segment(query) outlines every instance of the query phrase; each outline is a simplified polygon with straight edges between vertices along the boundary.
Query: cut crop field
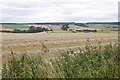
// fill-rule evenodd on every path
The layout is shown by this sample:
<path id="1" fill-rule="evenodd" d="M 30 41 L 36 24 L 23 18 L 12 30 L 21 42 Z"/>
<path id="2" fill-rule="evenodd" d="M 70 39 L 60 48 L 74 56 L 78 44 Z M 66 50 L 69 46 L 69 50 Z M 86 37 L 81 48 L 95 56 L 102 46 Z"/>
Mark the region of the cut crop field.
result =
<path id="1" fill-rule="evenodd" d="M 49 25 L 26 25 L 29 26 L 40 27 L 49 28 Z"/>
<path id="2" fill-rule="evenodd" d="M 2 53 L 8 53 L 12 51 L 17 52 L 15 53 L 23 52 L 27 52 L 32 54 L 36 54 L 41 52 L 43 45 L 44 44 L 49 51 L 49 53 L 56 53 L 63 49 L 65 50 L 69 49 L 69 47 L 81 46 L 86 44 L 87 39 L 89 39 L 91 44 L 95 44 L 99 42 L 97 41 L 100 41 L 104 43 L 112 42 L 116 42 L 118 40 L 117 33 L 59 33 L 61 34 L 57 33 L 46 33 L 42 32 L 44 33 L 17 33 L 19 34 L 15 33 L 0 33 L 2 36 Z"/>
<path id="3" fill-rule="evenodd" d="M 31 26 L 23 25 L 4 25 L 3 24 L 4 28 L 14 29 L 25 28 L 29 28 Z"/>
<path id="4" fill-rule="evenodd" d="M 119 75 L 118 68 L 119 70 L 117 58 L 118 56 L 118 47 L 117 43 L 118 39 L 118 34 L 116 33 L 59 33 L 48 33 L 42 32 L 44 33 L 0 33 L 1 36 L 2 34 L 2 42 L 1 40 L 2 46 L 2 62 L 3 66 L 2 71 L 2 75 L 0 75 L 4 78 L 119 78 Z"/>

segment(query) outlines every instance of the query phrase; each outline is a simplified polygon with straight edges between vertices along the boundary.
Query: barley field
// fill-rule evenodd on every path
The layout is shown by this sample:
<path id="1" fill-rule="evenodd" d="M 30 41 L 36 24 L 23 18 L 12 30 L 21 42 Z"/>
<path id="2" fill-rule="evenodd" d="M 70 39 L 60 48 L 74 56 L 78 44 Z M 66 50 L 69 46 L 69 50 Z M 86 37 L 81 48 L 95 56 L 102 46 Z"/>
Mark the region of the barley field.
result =
<path id="1" fill-rule="evenodd" d="M 47 48 L 50 49 L 60 49 L 64 47 L 64 48 L 67 47 L 73 47 L 78 46 L 85 45 L 85 44 L 88 38 L 92 44 L 94 44 L 98 42 L 98 41 L 102 41 L 104 43 L 117 41 L 118 39 L 118 34 L 116 33 L 59 33 L 61 34 L 57 33 L 48 33 L 44 32 L 42 33 L 15 33 L 16 34 L 12 33 L 0 33 L 2 36 L 2 53 L 6 53 L 11 51 L 11 50 L 15 52 L 23 52 L 30 51 L 28 52 L 40 50 L 42 47 L 43 46 L 42 43 L 44 43 Z"/>
<path id="2" fill-rule="evenodd" d="M 118 34 L 116 33 L 51 33 L 44 32 L 40 33 L 0 33 L 2 35 L 1 39 L 2 39 L 1 43 L 2 43 L 1 47 L 2 61 L 2 67 L 3 65 L 2 72 L 2 77 L 5 78 L 118 78 L 118 70 L 119 66 L 117 64 L 118 59 L 117 56 L 119 52 L 118 51 L 118 47 L 117 43 L 118 39 Z"/>
<path id="3" fill-rule="evenodd" d="M 36 55 L 40 53 L 44 54 L 45 58 L 50 58 L 55 56 L 59 56 L 61 55 L 60 52 L 64 52 L 69 49 L 76 49 L 78 47 L 84 47 L 86 44 L 87 39 L 89 39 L 90 43 L 93 44 L 97 44 L 98 42 L 102 42 L 102 44 L 105 44 L 111 42 L 117 42 L 118 40 L 117 33 L 48 33 L 45 32 L 41 33 L 14 33 L 16 34 L 12 33 L 1 33 L 2 37 L 2 45 L 1 52 L 3 56 L 3 61 L 4 63 L 7 57 L 5 56 L 11 53 L 12 50 L 17 55 L 18 55 L 22 53 L 26 52 L 31 55 Z M 46 49 L 43 49 L 43 47 L 46 47 Z M 47 49 L 48 51 L 45 50 Z M 45 51 L 47 52 L 44 52 Z"/>
<path id="4" fill-rule="evenodd" d="M 49 59 L 45 59 L 44 60 L 43 55 L 40 54 L 36 56 L 31 56 L 26 53 L 22 54 L 19 58 L 16 58 L 14 53 L 12 52 L 11 51 L 11 55 L 8 56 L 8 59 L 7 64 L 3 64 L 2 75 L 3 78 L 12 78 L 10 79 L 19 78 L 30 78 L 34 79 L 39 78 L 108 78 L 106 79 L 113 78 L 118 79 L 119 77 L 119 73 L 118 69 L 120 68 L 118 64 L 118 45 L 116 44 L 112 44 L 110 43 L 109 45 L 101 46 L 101 44 L 99 44 L 96 46 L 88 45 L 87 44 L 85 49 L 78 48 L 78 51 L 70 50 L 66 51 L 65 53 L 58 57 L 56 57 Z"/>

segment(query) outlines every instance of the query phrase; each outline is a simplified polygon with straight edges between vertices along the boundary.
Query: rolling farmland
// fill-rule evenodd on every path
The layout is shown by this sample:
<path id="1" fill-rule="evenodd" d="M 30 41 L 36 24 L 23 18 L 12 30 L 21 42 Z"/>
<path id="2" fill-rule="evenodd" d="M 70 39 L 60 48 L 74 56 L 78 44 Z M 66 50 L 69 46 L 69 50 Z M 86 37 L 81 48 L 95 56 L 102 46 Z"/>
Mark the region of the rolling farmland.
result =
<path id="1" fill-rule="evenodd" d="M 9 75 L 9 78 L 33 78 L 31 77 L 38 78 L 89 78 L 105 78 L 103 77 L 112 78 L 118 78 L 118 69 L 117 62 L 118 46 L 117 44 L 118 40 L 118 36 L 117 32 L 109 32 L 101 31 L 85 33 L 79 32 L 74 33 L 69 31 L 61 31 L 60 24 L 59 26 L 53 25 L 55 26 L 47 25 L 46 25 L 42 27 L 51 27 L 55 32 L 50 32 L 30 33 L 2 33 L 1 31 L 0 35 L 2 35 L 1 40 L 1 46 L 0 44 L 1 49 L 0 51 L 2 55 L 2 65 L 3 63 L 2 76 L 3 78 L 7 78 Z M 89 28 L 72 25 L 69 26 L 74 29 L 76 28 L 85 29 L 89 29 Z M 21 29 L 25 29 L 27 27 L 22 25 L 18 26 L 20 27 L 16 26 L 16 27 Z M 16 28 L 14 26 L 6 27 L 6 29 L 14 29 Z M 41 25 L 33 25 L 36 27 L 41 27 Z M 31 25 L 27 25 L 28 28 L 28 26 L 33 26 Z M 11 72 L 13 73 L 11 75 L 10 71 Z M 90 29 L 95 29 L 93 28 L 92 28 Z M 108 66 L 110 65 L 111 67 Z"/>
<path id="2" fill-rule="evenodd" d="M 105 78 L 103 77 L 112 78 L 118 78 L 119 73 L 118 72 L 118 67 L 117 63 L 118 63 L 116 58 L 118 53 L 118 47 L 116 43 L 114 43 L 118 41 L 118 34 L 116 33 L 60 33 L 62 34 L 54 33 L 47 33 L 43 32 L 43 33 L 24 33 L 19 34 L 9 33 L 0 33 L 3 35 L 2 42 L 3 47 L 2 48 L 2 62 L 3 64 L 2 77 L 5 78 L 9 75 L 9 78 L 15 77 L 13 78 L 33 78 L 31 77 L 38 78 L 89 78 Z M 89 46 L 85 45 L 89 43 Z M 10 64 L 8 66 L 7 62 L 8 63 Z M 111 66 L 109 68 L 108 64 L 109 65 Z M 12 72 L 12 74 L 9 73 Z"/>
<path id="3" fill-rule="evenodd" d="M 120 44 L 119 40 L 120 36 L 120 31 L 119 27 L 120 19 L 120 2 L 117 0 L 93 0 L 91 1 L 85 0 L 31 0 L 1 0 L 0 7 L 0 47 L 0 80 L 15 80 L 19 79 L 24 80 L 37 80 L 41 79 L 46 80 L 53 79 L 60 80 L 65 79 L 65 80 L 69 79 L 73 80 L 82 79 L 88 79 L 94 80 L 98 79 L 113 80 L 120 80 L 120 70 L 119 72 L 120 66 Z"/>
<path id="4" fill-rule="evenodd" d="M 98 25 L 94 25 L 92 26 L 99 27 L 107 27 L 105 28 L 109 27 L 113 28 L 111 27 L 115 28 L 118 28 L 118 25 L 114 25 L 102 24 L 96 24 Z"/>
<path id="5" fill-rule="evenodd" d="M 91 25 L 86 25 L 89 26 L 91 28 L 99 29 L 107 31 L 113 31 L 111 30 L 115 31 L 116 30 L 117 32 L 118 28 L 118 25 L 114 25 L 106 24 L 89 24 Z"/>
<path id="6" fill-rule="evenodd" d="M 28 51 L 30 53 L 34 54 L 39 53 L 40 49 L 41 51 L 42 45 L 41 43 L 44 43 L 48 49 L 52 50 L 55 49 L 56 49 L 56 51 L 63 48 L 71 47 L 85 45 L 86 42 L 88 38 L 90 39 L 91 43 L 95 44 L 96 43 L 100 40 L 100 41 L 104 42 L 108 43 L 106 42 L 111 42 L 111 41 L 113 42 L 118 40 L 117 35 L 118 37 L 117 33 L 60 33 L 62 34 L 56 33 L 48 33 L 42 32 L 44 33 L 28 33 L 24 34 L 24 33 L 19 34 L 15 33 L 17 34 L 11 33 L 0 33 L 3 35 L 2 39 L 2 43 L 3 47 L 2 48 L 3 53 L 7 53 L 11 51 L 12 50 L 16 52 L 24 52 Z M 49 52 L 53 53 L 51 51 Z"/>

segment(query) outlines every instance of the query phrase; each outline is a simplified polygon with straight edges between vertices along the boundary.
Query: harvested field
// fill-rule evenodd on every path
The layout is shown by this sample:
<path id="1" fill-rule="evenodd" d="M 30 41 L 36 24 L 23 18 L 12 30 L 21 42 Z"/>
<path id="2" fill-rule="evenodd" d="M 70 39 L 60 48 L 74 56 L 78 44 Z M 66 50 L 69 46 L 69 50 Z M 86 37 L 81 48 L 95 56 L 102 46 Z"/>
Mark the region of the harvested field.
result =
<path id="1" fill-rule="evenodd" d="M 28 26 L 41 27 L 51 29 L 54 31 L 62 31 L 61 26 L 62 25 L 26 25 Z"/>
<path id="2" fill-rule="evenodd" d="M 29 26 L 40 27 L 49 28 L 47 29 L 52 29 L 54 31 L 64 31 L 61 29 L 62 25 L 26 25 Z M 96 30 L 93 28 L 81 27 L 82 26 L 73 25 L 69 25 L 69 28 L 75 30 L 75 29 L 86 30 Z"/>
<path id="3" fill-rule="evenodd" d="M 24 69 L 23 66 L 20 66 L 24 63 L 28 63 L 24 65 L 27 66 L 25 70 L 29 69 L 27 71 L 33 74 L 34 73 L 30 70 L 34 69 L 31 67 L 35 66 L 37 67 L 35 74 L 43 74 L 43 71 L 40 70 L 46 70 L 48 73 L 56 70 L 56 72 L 55 74 L 58 73 L 57 70 L 62 71 L 66 65 L 70 67 L 72 64 L 72 69 L 77 71 L 81 69 L 82 70 L 80 74 L 75 74 L 78 75 L 84 75 L 83 72 L 84 70 L 86 75 L 89 70 L 91 70 L 92 73 L 94 69 L 98 70 L 97 74 L 98 73 L 102 75 L 104 71 L 105 70 L 109 68 L 110 72 L 115 72 L 116 69 L 116 74 L 114 75 L 118 76 L 118 72 L 117 74 L 118 68 L 114 67 L 118 65 L 112 60 L 116 58 L 118 53 L 117 50 L 118 49 L 115 42 L 119 41 L 118 40 L 117 33 L 60 33 L 62 34 L 56 33 L 48 33 L 42 32 L 44 33 L 0 33 L 2 36 L 2 60 L 2 64 L 5 64 L 3 71 L 4 75 L 2 77 L 6 77 L 4 74 L 5 74 L 9 75 L 11 71 L 11 69 L 15 69 L 15 74 L 19 72 L 20 72 L 20 74 L 24 72 L 23 69 Z M 107 67 L 107 66 L 104 68 L 105 65 L 115 65 L 111 67 Z M 59 62 L 64 67 L 62 67 L 56 68 L 59 66 Z M 9 66 L 9 63 L 10 62 L 10 65 L 17 67 L 18 68 L 16 68 Z M 88 66 L 87 73 L 85 70 L 86 66 Z M 68 73 L 67 71 L 66 73 L 67 68 L 65 68 L 65 70 L 64 70 L 67 75 Z M 86 44 L 91 44 L 90 46 L 86 46 Z M 99 64 L 101 64 L 102 62 L 102 66 L 100 68 Z M 71 72 L 71 68 L 67 69 Z M 93 61 L 96 63 L 91 63 L 91 61 Z M 101 70 L 101 72 L 99 72 L 99 67 Z M 55 78 L 55 76 L 53 76 L 50 78 Z M 45 64 L 47 63 L 50 63 L 50 65 Z M 107 74 L 109 74 L 109 71 L 107 71 Z M 74 73 L 75 72 L 72 72 L 72 76 Z M 37 72 L 38 71 L 42 71 L 40 72 L 42 73 Z M 22 53 L 26 53 L 27 54 L 22 54 Z M 39 65 L 43 65 L 44 66 L 39 66 Z M 14 61 L 11 62 L 11 59 L 12 60 Z M 95 76 L 96 78 L 96 75 L 92 75 Z M 105 50 L 103 49 L 104 47 L 105 49 Z M 55 62 L 55 63 L 51 63 L 53 62 Z M 80 68 L 83 67 L 83 69 Z M 109 43 L 111 42 L 112 44 Z M 53 61 L 56 60 L 58 61 Z M 105 61 L 108 60 L 107 62 Z M 93 64 L 92 66 L 90 65 Z M 56 65 L 58 66 L 53 66 Z M 29 73 L 24 73 L 27 74 Z M 46 74 L 49 75 L 51 74 Z M 64 64 L 63 62 L 64 60 Z"/>
<path id="4" fill-rule="evenodd" d="M 85 30 L 96 30 L 93 28 L 89 28 L 80 26 L 74 25 L 69 25 L 70 29 L 71 29 L 75 30 L 73 29 Z"/>
<path id="5" fill-rule="evenodd" d="M 26 25 L 29 26 L 39 27 L 50 28 L 48 26 L 50 25 Z"/>
<path id="6" fill-rule="evenodd" d="M 95 24 L 91 25 L 86 25 L 90 28 L 93 28 L 99 30 L 110 30 L 108 31 L 114 30 L 118 30 L 118 25 L 113 25 L 101 24 Z"/>
<path id="7" fill-rule="evenodd" d="M 41 44 L 44 43 L 47 48 L 48 49 L 50 50 L 56 48 L 54 49 L 59 50 L 63 48 L 69 49 L 68 48 L 70 47 L 81 46 L 86 44 L 87 39 L 91 40 L 90 41 L 90 43 L 94 44 L 98 42 L 98 41 L 102 41 L 104 43 L 112 42 L 116 42 L 118 40 L 117 33 L 63 33 L 59 34 L 55 33 L 48 33 L 42 32 L 44 33 L 19 33 L 21 34 L 13 33 L 0 33 L 2 36 L 2 53 L 7 53 L 11 51 L 11 50 L 15 52 L 32 52 L 32 54 L 36 54 L 36 51 L 38 54 L 40 50 L 41 51 L 43 45 Z"/>

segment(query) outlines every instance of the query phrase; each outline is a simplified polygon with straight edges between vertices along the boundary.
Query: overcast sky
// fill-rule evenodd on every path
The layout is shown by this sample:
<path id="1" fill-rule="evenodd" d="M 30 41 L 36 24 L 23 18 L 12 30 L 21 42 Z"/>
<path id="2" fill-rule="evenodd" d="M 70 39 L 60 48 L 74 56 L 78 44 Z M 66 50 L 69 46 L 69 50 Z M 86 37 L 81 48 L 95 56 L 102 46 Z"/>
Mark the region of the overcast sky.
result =
<path id="1" fill-rule="evenodd" d="M 108 21 L 112 22 L 113 21 L 117 21 L 118 19 L 118 1 L 120 0 L 1 0 L 0 3 L 0 22 L 97 22 L 104 21 L 108 22 Z"/>

